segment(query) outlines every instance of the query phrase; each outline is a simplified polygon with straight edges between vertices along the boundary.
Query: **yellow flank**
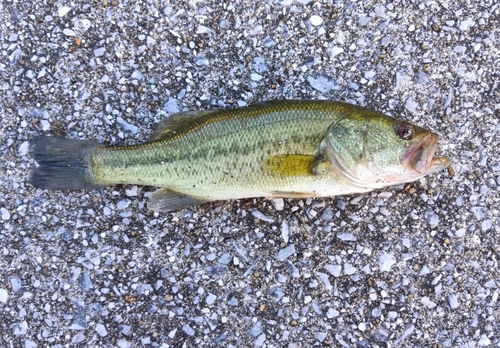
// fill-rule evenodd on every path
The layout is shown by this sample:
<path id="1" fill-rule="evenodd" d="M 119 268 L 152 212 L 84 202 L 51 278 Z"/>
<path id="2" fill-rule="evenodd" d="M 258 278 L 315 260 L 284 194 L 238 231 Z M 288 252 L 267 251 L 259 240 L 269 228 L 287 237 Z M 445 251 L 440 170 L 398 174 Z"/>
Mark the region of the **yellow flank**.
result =
<path id="1" fill-rule="evenodd" d="M 292 176 L 315 175 L 315 174 L 312 168 L 315 161 L 315 157 L 310 155 L 283 155 L 277 156 L 270 157 L 265 160 L 263 164 L 264 170 L 269 173 L 273 173 L 280 176 Z"/>

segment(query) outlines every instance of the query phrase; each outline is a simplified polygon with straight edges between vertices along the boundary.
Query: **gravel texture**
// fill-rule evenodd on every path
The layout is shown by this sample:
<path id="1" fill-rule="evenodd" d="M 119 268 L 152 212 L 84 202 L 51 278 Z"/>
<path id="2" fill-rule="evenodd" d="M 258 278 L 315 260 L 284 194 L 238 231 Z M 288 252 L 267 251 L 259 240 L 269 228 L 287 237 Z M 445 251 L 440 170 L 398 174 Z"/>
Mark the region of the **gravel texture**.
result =
<path id="1" fill-rule="evenodd" d="M 500 5 L 494 0 L 361 2 L 292 0 L 274 1 L 120 1 L 116 0 L 59 2 L 50 0 L 45 2 L 0 2 L 0 181 L 0 347 L 253 347 L 467 347 L 500 346 L 499 264 L 500 110 Z M 244 106 L 252 102 L 282 98 L 342 100 L 368 106 L 430 128 L 442 135 L 440 153 L 452 158 L 452 168 L 413 183 L 366 194 L 323 199 L 287 200 L 255 199 L 214 203 L 169 214 L 151 213 L 144 207 L 152 187 L 120 186 L 86 192 L 48 192 L 35 189 L 25 181 L 33 162 L 28 153 L 27 139 L 43 134 L 93 140 L 116 145 L 143 143 L 159 120 L 177 111 Z"/>

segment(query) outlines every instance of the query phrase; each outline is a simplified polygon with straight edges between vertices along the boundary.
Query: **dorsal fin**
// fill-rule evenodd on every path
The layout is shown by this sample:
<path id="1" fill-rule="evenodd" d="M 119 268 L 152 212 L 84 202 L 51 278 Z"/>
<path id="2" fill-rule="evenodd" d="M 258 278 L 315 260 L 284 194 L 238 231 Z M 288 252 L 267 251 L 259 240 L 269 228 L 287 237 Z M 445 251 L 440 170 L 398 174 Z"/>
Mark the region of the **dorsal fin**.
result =
<path id="1" fill-rule="evenodd" d="M 160 120 L 151 137 L 150 142 L 164 139 L 169 133 L 174 132 L 178 130 L 186 125 L 218 111 L 221 110 L 204 110 L 202 111 L 191 111 L 176 113 L 171 115 L 167 118 Z"/>

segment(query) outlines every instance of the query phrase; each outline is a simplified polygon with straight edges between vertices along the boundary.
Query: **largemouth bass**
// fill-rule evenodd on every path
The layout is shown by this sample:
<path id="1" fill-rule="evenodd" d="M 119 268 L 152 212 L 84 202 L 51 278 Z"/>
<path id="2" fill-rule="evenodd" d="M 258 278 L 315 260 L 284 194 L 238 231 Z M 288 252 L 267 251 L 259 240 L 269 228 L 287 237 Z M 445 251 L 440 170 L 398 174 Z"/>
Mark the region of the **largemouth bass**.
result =
<path id="1" fill-rule="evenodd" d="M 31 174 L 30 181 L 36 188 L 62 190 L 89 189 L 118 184 L 134 184 L 160 187 L 150 198 L 148 208 L 154 211 L 172 211 L 210 201 L 256 197 L 287 198 L 322 197 L 364 192 L 395 184 L 413 181 L 447 167 L 450 162 L 448 158 L 434 157 L 439 136 L 430 131 L 366 108 L 340 102 L 324 101 L 289 101 L 264 102 L 239 109 L 227 110 L 194 111 L 175 114 L 160 122 L 151 139 L 146 143 L 132 146 L 112 147 L 89 141 L 46 137 L 37 137 L 31 141 L 30 151 L 38 165 Z"/>

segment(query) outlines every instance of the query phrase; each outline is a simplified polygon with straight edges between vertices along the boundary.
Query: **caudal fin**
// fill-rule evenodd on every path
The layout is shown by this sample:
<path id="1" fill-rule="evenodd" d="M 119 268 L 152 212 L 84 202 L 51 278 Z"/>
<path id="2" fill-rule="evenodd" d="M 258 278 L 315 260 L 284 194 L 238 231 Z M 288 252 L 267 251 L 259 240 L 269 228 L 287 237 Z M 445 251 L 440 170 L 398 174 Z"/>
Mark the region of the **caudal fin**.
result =
<path id="1" fill-rule="evenodd" d="M 93 151 L 100 145 L 92 141 L 65 139 L 41 136 L 37 137 L 30 141 L 30 153 L 38 165 L 32 172 L 30 178 L 31 184 L 37 188 L 56 190 L 65 190 L 90 189 L 100 187 L 95 183 L 90 161 Z"/>

